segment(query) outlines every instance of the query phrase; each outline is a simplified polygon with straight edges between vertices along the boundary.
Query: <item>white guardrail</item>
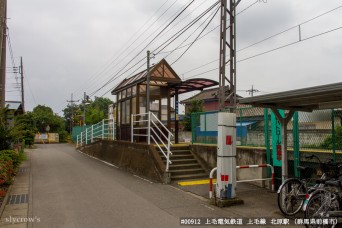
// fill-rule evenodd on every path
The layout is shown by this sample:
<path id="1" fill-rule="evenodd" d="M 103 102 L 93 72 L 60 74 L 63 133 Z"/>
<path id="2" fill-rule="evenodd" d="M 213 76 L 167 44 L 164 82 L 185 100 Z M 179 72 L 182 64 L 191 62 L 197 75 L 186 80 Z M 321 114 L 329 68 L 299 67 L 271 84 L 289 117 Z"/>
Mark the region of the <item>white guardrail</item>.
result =
<path id="1" fill-rule="evenodd" d="M 266 180 L 271 180 L 271 189 L 273 192 L 275 188 L 274 175 L 274 168 L 272 165 L 268 164 L 262 164 L 260 165 L 250 165 L 236 166 L 237 169 L 250 168 L 265 168 L 270 167 L 271 171 L 271 178 L 254 179 L 250 180 L 244 180 L 236 181 L 237 183 L 240 182 L 248 182 Z M 217 167 L 216 167 L 212 169 L 209 176 L 209 198 L 211 199 L 213 196 L 213 175 L 216 170 L 217 172 Z"/>
<path id="2" fill-rule="evenodd" d="M 93 142 L 97 139 L 101 139 L 114 140 L 115 138 L 115 123 L 113 119 L 106 119 L 96 124 L 89 126 L 84 126 L 84 130 L 80 133 L 82 134 L 77 135 L 77 141 L 76 146 L 77 148 L 81 146 L 87 145 Z"/>
<path id="3" fill-rule="evenodd" d="M 140 136 L 147 137 L 147 143 L 150 144 L 152 139 L 155 144 L 156 144 L 163 155 L 166 159 L 166 171 L 170 170 L 169 169 L 169 165 L 172 164 L 170 159 L 170 155 L 172 155 L 170 148 L 172 144 L 170 139 L 174 136 L 157 117 L 154 113 L 150 112 L 149 113 L 137 114 L 132 114 L 131 119 L 131 142 L 134 142 L 134 137 Z M 140 129 L 141 130 L 145 130 L 147 133 L 141 133 Z"/>

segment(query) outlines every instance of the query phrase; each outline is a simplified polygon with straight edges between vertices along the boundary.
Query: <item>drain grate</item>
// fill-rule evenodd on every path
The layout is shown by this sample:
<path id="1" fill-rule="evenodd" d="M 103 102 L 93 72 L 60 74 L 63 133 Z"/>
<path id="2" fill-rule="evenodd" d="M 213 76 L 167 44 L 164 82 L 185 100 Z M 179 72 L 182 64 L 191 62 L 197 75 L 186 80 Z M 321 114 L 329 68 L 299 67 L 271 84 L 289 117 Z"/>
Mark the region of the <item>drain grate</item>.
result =
<path id="1" fill-rule="evenodd" d="M 8 200 L 8 204 L 10 205 L 17 204 L 21 204 L 28 203 L 28 194 L 24 194 L 20 195 L 10 195 L 9 199 Z"/>
<path id="2" fill-rule="evenodd" d="M 19 168 L 19 172 L 22 173 L 28 172 L 29 170 L 29 168 Z"/>

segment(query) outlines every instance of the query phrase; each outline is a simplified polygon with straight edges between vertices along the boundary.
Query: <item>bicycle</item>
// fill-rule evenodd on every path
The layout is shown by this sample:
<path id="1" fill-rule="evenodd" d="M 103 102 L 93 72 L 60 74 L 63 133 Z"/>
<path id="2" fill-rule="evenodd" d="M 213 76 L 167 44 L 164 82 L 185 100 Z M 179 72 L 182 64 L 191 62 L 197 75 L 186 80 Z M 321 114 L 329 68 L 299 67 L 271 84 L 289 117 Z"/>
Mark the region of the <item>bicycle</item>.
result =
<path id="1" fill-rule="evenodd" d="M 340 180 L 327 180 L 324 184 L 324 188 L 317 190 L 310 194 L 305 201 L 303 206 L 304 216 L 304 221 L 306 218 L 307 224 L 306 222 L 306 227 L 313 227 L 317 228 L 334 227 L 337 225 L 337 217 L 342 215 L 341 211 L 339 211 L 341 207 L 342 191 L 342 184 Z"/>
<path id="2" fill-rule="evenodd" d="M 284 181 L 277 191 L 278 195 L 278 206 L 280 210 L 284 215 L 291 216 L 297 214 L 301 210 L 305 200 L 306 196 L 317 189 L 322 188 L 324 185 L 323 181 L 336 174 L 330 170 L 329 170 L 332 163 L 332 159 L 325 163 L 322 163 L 319 158 L 315 155 L 310 155 L 305 158 L 309 160 L 316 158 L 318 161 L 322 171 L 321 175 L 319 179 L 315 178 L 300 179 L 298 178 L 290 178 Z M 297 169 L 304 173 L 306 171 L 310 168 L 301 166 L 297 166 Z M 315 184 L 312 186 L 309 185 L 314 182 L 312 181 L 315 180 Z"/>

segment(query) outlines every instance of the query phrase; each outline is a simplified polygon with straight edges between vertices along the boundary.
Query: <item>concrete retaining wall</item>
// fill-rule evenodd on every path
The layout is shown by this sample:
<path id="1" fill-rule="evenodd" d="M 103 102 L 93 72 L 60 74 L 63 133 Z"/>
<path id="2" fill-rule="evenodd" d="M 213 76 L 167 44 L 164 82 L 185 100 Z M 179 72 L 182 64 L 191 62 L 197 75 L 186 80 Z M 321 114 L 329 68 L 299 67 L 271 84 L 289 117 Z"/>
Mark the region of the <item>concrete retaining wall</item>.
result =
<path id="1" fill-rule="evenodd" d="M 309 145 L 313 145 L 318 146 L 330 135 L 331 135 L 331 130 L 320 129 L 317 129 L 313 130 L 299 130 L 300 147 L 304 147 Z M 247 145 L 262 146 L 266 145 L 265 144 L 265 136 L 264 131 L 248 131 L 247 138 Z M 293 135 L 292 131 L 288 131 L 288 146 L 293 146 Z M 269 135 L 270 139 L 270 142 L 272 142 L 272 134 Z"/>
<path id="2" fill-rule="evenodd" d="M 237 165 L 257 165 L 266 163 L 266 152 L 264 148 L 260 148 L 237 147 Z M 217 147 L 218 146 L 214 145 L 194 144 L 190 146 L 193 153 L 197 155 L 207 167 L 206 168 L 210 170 L 217 166 L 216 160 L 217 160 Z M 251 168 L 247 169 L 237 169 L 237 180 L 244 180 L 259 179 L 266 178 L 267 174 L 266 168 Z M 264 187 L 266 183 L 268 187 L 268 181 L 257 181 L 255 182 L 250 182 L 253 184 Z"/>
<path id="3" fill-rule="evenodd" d="M 163 173 L 162 170 L 165 170 L 165 166 L 153 146 L 151 146 L 144 144 L 138 144 L 125 141 L 98 141 L 83 147 L 79 150 L 87 154 L 108 162 L 128 171 L 151 180 L 162 182 Z"/>

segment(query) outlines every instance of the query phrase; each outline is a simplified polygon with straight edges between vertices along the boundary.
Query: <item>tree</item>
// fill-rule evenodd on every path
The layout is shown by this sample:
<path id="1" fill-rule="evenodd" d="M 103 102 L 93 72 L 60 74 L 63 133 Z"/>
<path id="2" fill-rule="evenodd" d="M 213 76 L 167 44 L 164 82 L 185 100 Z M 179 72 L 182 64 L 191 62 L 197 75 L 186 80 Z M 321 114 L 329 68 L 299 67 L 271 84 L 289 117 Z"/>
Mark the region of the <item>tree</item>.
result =
<path id="1" fill-rule="evenodd" d="M 191 129 L 192 124 L 191 119 L 192 113 L 203 112 L 203 101 L 201 100 L 196 100 L 194 99 L 190 101 L 190 103 L 189 107 L 186 111 L 182 124 L 183 124 L 185 130 L 190 131 Z"/>
<path id="2" fill-rule="evenodd" d="M 32 113 L 34 122 L 39 132 L 46 132 L 46 130 L 49 125 L 50 129 L 49 132 L 52 132 L 60 134 L 59 135 L 60 142 L 64 142 L 65 141 L 68 134 L 65 129 L 66 125 L 65 120 L 61 117 L 56 114 L 54 114 L 52 109 L 51 108 L 44 105 L 38 105 L 38 106 L 34 108 Z"/>
<path id="3" fill-rule="evenodd" d="M 78 125 L 81 119 L 82 119 L 81 116 L 82 115 L 80 111 L 80 107 L 76 104 L 72 103 L 73 104 L 68 104 L 66 108 L 63 110 L 66 130 L 70 132 L 71 129 L 70 126 L 74 126 Z"/>
<path id="4" fill-rule="evenodd" d="M 86 123 L 89 124 L 95 124 L 103 120 L 104 119 L 108 119 L 108 106 L 113 103 L 109 98 L 95 97 L 95 100 L 88 105 L 87 104 L 86 111 Z"/>
<path id="5" fill-rule="evenodd" d="M 103 120 L 103 119 L 107 119 L 108 111 L 108 106 L 113 103 L 109 98 L 95 97 L 95 101 L 89 101 L 87 102 L 91 103 L 86 105 L 86 124 L 89 125 L 95 124 Z M 74 104 L 71 106 L 72 105 L 69 105 L 63 110 L 67 128 L 70 128 L 67 126 L 70 126 L 70 121 L 74 120 L 73 121 L 73 126 L 77 125 L 83 121 L 84 109 L 84 107 L 82 103 L 78 105 Z M 74 115 L 73 116 L 71 120 L 71 117 L 70 119 L 72 111 Z"/>
<path id="6" fill-rule="evenodd" d="M 25 144 L 30 146 L 34 144 L 34 138 L 36 134 L 38 131 L 36 127 L 35 128 L 35 123 L 33 118 L 33 114 L 31 112 L 27 112 L 26 114 L 20 115 L 15 118 L 15 123 L 14 127 L 11 131 L 10 135 L 11 135 L 14 141 L 19 141 L 25 140 Z"/>

